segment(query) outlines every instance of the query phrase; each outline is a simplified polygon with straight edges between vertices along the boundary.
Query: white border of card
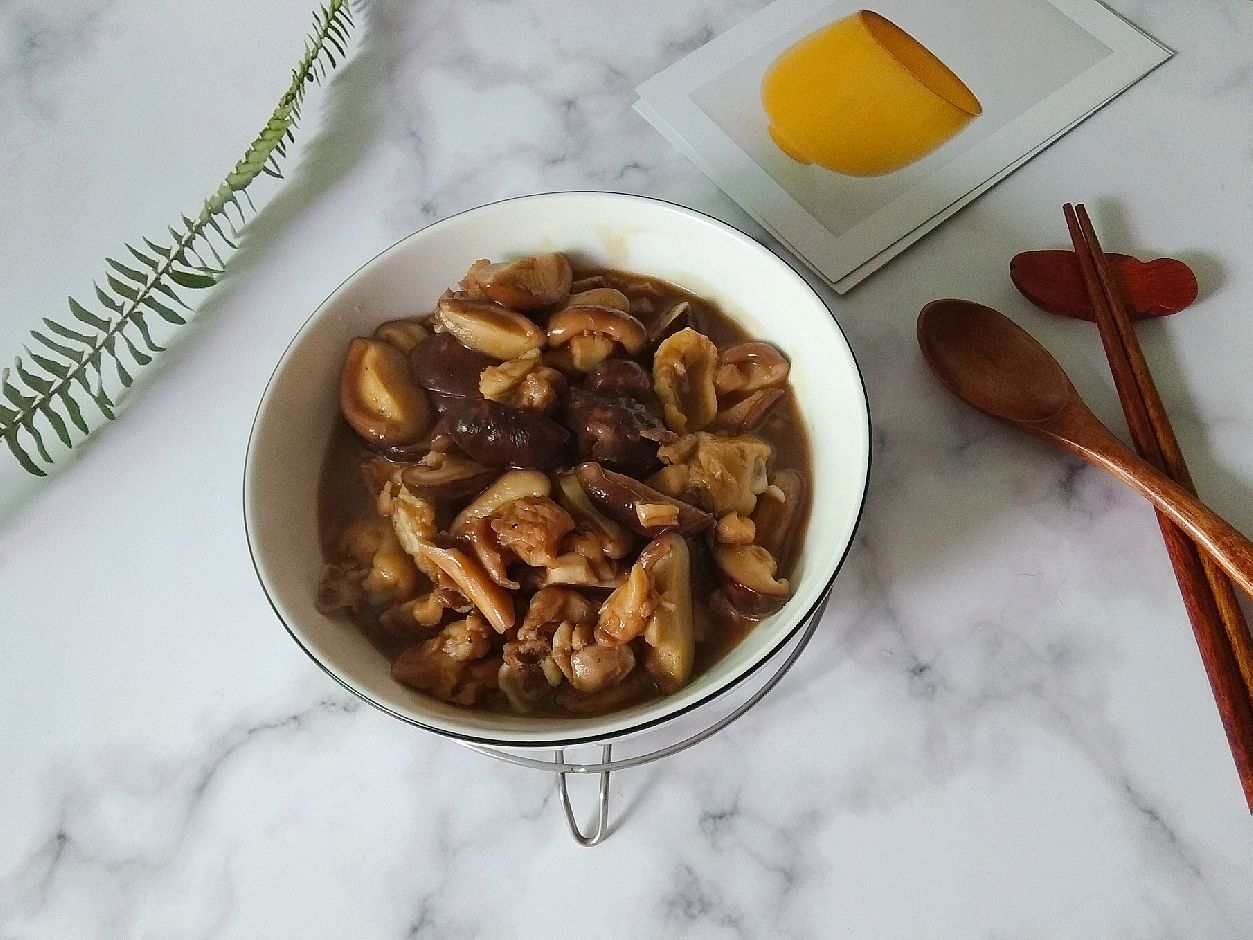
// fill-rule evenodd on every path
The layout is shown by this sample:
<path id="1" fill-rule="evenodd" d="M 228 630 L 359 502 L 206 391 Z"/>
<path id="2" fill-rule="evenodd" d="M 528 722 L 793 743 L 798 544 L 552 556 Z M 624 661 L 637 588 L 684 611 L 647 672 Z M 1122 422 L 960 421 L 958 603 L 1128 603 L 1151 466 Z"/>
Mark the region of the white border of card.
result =
<path id="1" fill-rule="evenodd" d="M 830 7 L 842 11 L 844 7 L 830 0 L 778 0 L 637 87 L 636 110 L 753 217 L 842 294 L 847 291 L 1171 57 L 1172 51 L 1095 0 L 1048 0 L 1048 2 L 1114 52 L 1095 65 L 877 210 L 874 214 L 838 237 L 826 228 L 733 141 L 691 98 L 694 92 L 777 37 Z"/>

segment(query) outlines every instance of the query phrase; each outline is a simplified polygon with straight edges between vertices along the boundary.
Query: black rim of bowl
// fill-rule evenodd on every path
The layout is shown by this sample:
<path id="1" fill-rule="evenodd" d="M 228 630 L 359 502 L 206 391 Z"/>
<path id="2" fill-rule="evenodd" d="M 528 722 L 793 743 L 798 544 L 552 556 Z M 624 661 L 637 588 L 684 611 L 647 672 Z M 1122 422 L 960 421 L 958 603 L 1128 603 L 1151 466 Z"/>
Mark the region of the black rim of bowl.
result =
<path id="1" fill-rule="evenodd" d="M 322 671 L 354 696 L 404 723 L 460 742 L 496 747 L 527 749 L 545 748 L 554 749 L 619 739 L 649 730 L 688 714 L 728 693 L 754 674 L 779 653 L 823 606 L 850 552 L 862 519 L 868 494 L 873 454 L 872 416 L 863 372 L 846 334 L 831 309 L 795 265 L 742 229 L 702 211 L 657 197 L 603 190 L 570 190 L 515 195 L 468 208 L 431 222 L 380 251 L 349 274 L 303 322 L 281 355 L 265 386 L 252 423 L 245 455 L 242 498 L 247 546 L 256 576 L 270 607 L 292 640 Z M 849 351 L 861 387 L 866 419 L 867 437 L 866 473 L 857 511 L 847 544 L 814 603 L 780 639 L 744 671 L 700 698 L 675 711 L 608 733 L 582 735 L 550 740 L 512 740 L 474 735 L 438 727 L 397 711 L 355 687 L 326 665 L 299 637 L 278 608 L 260 571 L 248 522 L 248 467 L 261 410 L 279 369 L 293 346 L 319 311 L 350 281 L 384 254 L 432 226 L 483 208 L 519 200 L 574 195 L 611 195 L 651 202 L 694 214 L 740 234 L 791 270 L 827 312 Z"/>

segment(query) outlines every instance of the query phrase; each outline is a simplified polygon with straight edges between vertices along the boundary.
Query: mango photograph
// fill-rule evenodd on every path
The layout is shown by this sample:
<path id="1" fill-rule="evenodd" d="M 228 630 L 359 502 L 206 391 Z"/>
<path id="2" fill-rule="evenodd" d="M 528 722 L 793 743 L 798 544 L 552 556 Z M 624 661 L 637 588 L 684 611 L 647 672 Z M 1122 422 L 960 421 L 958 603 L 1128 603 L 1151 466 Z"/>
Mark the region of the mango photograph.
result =
<path id="1" fill-rule="evenodd" d="M 935 187 L 932 177 L 987 142 L 1046 99 L 1113 54 L 1111 50 L 1048 0 L 1019 0 L 1010 7 L 996 0 L 955 0 L 941 4 L 921 4 L 900 0 L 878 0 L 873 9 L 860 9 L 851 1 L 790 6 L 815 11 L 769 34 L 763 32 L 756 47 L 691 92 L 692 101 L 727 137 L 827 230 L 838 235 L 849 231 L 912 189 Z"/>
<path id="2" fill-rule="evenodd" d="M 832 171 L 853 176 L 873 176 L 892 172 L 929 154 L 983 112 L 978 98 L 943 62 L 909 34 L 877 12 L 861 10 L 810 33 L 778 56 L 762 79 L 761 100 L 768 122 L 768 133 L 783 152 L 801 164 L 817 164 Z"/>

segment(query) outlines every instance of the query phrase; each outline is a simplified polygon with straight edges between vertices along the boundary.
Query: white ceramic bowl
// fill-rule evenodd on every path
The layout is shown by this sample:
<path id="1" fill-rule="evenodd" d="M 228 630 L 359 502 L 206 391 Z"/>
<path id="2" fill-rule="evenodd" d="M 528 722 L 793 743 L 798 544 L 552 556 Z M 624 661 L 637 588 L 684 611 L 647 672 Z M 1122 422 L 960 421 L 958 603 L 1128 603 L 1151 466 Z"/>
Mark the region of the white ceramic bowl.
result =
<path id="1" fill-rule="evenodd" d="M 407 722 L 461 739 L 506 746 L 558 745 L 603 739 L 652 726 L 701 705 L 740 681 L 777 651 L 820 606 L 850 545 L 864 500 L 869 464 L 869 417 L 863 382 L 849 347 L 826 305 L 790 266 L 742 232 L 693 210 L 647 198 L 609 193 L 554 193 L 516 198 L 479 207 L 430 225 L 383 252 L 350 276 L 306 322 L 279 362 L 260 404 L 248 448 L 244 486 L 245 528 L 256 570 L 273 608 L 298 644 L 332 677 L 368 702 Z M 527 718 L 468 711 L 438 702 L 392 680 L 387 660 L 348 624 L 319 614 L 314 602 L 322 562 L 316 526 L 316 494 L 320 463 L 338 414 L 337 382 L 346 345 L 355 335 L 369 335 L 382 320 L 423 313 L 477 258 L 501 259 L 558 249 L 581 261 L 662 277 L 712 300 L 758 338 L 776 343 L 792 361 L 791 380 L 809 427 L 814 464 L 812 513 L 802 555 L 791 578 L 796 593 L 779 613 L 759 624 L 729 655 L 674 695 L 597 718 Z"/>

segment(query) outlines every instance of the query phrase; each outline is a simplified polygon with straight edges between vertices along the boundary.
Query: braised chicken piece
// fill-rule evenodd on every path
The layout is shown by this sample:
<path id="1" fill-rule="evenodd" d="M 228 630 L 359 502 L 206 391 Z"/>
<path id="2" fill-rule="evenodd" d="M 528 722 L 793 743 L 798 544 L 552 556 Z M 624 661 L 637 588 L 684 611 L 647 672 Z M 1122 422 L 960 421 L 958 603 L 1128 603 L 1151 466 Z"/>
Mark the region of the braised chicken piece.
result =
<path id="1" fill-rule="evenodd" d="M 349 345 L 338 381 L 343 424 L 329 449 L 319 501 L 325 559 L 316 605 L 322 613 L 352 621 L 388 659 L 396 682 L 450 705 L 531 716 L 594 716 L 678 692 L 788 601 L 809 505 L 807 435 L 788 382 L 790 365 L 782 350 L 750 337 L 708 302 L 655 278 L 604 269 L 578 270 L 559 252 L 472 264 L 455 289 L 427 300 L 431 314 L 390 319 Z"/>
<path id="2" fill-rule="evenodd" d="M 771 446 L 759 438 L 751 436 L 726 437 L 705 432 L 696 432 L 660 449 L 657 454 L 667 466 L 649 481 L 661 491 L 677 499 L 686 499 L 719 517 L 727 513 L 751 514 L 758 497 L 768 486 L 768 469 L 772 456 Z"/>
<path id="3" fill-rule="evenodd" d="M 598 613 L 598 605 L 576 590 L 559 587 L 547 587 L 540 590 L 532 597 L 523 623 L 518 632 L 519 640 L 527 640 L 539 637 L 551 643 L 552 637 L 563 624 L 576 625 L 589 625 L 595 623 Z"/>
<path id="4" fill-rule="evenodd" d="M 630 646 L 601 644 L 589 625 L 566 625 L 560 627 L 554 636 L 552 655 L 563 675 L 578 692 L 589 693 L 599 692 L 622 681 L 635 665 L 635 656 Z"/>
<path id="5" fill-rule="evenodd" d="M 518 358 L 506 361 L 498 365 L 485 367 L 480 374 L 479 390 L 483 397 L 499 403 L 520 409 L 547 412 L 553 411 L 567 383 L 561 373 L 543 363 L 538 349 L 533 349 Z"/>
<path id="6" fill-rule="evenodd" d="M 452 624 L 437 636 L 405 650 L 392 662 L 392 675 L 399 681 L 443 701 L 464 705 L 475 705 L 486 691 L 497 687 L 499 667 L 491 661 L 474 657 L 464 658 L 469 650 L 458 645 L 461 640 L 445 635 L 460 628 L 458 624 Z"/>
<path id="7" fill-rule="evenodd" d="M 537 568 L 550 566 L 556 559 L 562 538 L 574 528 L 574 522 L 568 513 L 547 497 L 529 497 L 512 502 L 500 516 L 491 520 L 491 527 L 501 545 L 526 565 Z"/>

